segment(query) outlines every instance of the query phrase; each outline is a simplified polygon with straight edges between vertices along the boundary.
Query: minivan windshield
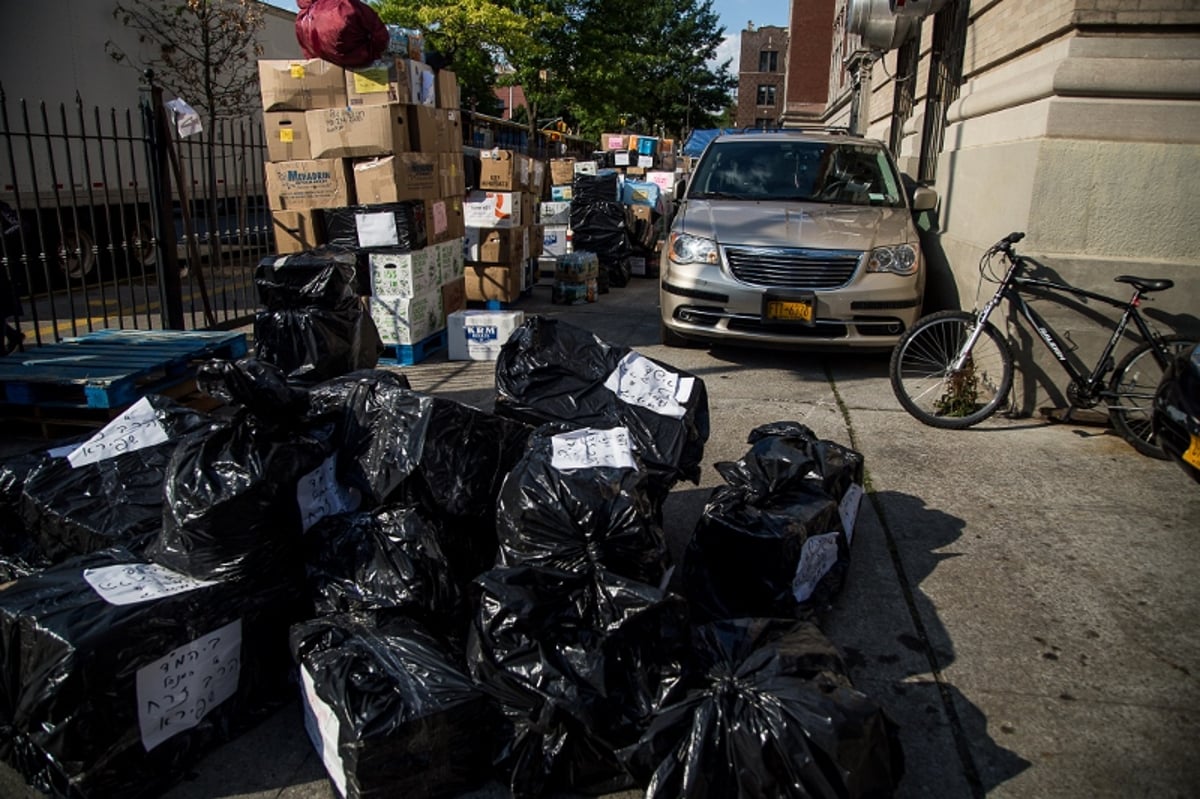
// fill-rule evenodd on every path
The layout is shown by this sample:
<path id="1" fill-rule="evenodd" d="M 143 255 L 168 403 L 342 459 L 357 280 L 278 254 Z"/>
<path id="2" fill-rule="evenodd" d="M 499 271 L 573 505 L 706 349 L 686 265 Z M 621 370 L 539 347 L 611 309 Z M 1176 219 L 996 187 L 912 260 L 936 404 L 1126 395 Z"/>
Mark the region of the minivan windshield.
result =
<path id="1" fill-rule="evenodd" d="M 902 207 L 904 203 L 899 179 L 883 148 L 858 141 L 790 141 L 747 136 L 713 142 L 704 154 L 690 183 L 687 197 L 694 199 L 727 199 L 793 201 L 870 206 Z"/>

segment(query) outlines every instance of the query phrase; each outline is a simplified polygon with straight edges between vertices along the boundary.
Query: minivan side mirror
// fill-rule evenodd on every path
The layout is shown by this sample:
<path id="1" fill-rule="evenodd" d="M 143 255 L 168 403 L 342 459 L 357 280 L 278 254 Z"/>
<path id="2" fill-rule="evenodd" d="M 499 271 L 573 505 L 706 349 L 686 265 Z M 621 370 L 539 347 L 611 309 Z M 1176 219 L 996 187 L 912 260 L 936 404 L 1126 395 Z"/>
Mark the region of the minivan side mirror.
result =
<path id="1" fill-rule="evenodd" d="M 936 190 L 924 186 L 915 188 L 912 195 L 912 209 L 915 211 L 923 211 L 932 210 L 936 208 L 938 200 L 938 195 Z"/>

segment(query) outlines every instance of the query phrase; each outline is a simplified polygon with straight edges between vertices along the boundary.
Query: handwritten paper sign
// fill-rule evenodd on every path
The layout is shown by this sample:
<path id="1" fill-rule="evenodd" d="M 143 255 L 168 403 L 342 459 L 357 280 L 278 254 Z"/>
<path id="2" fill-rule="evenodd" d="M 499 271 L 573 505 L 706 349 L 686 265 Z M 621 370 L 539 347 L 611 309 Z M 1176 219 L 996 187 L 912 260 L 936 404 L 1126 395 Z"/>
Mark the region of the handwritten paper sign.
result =
<path id="1" fill-rule="evenodd" d="M 836 532 L 809 537 L 803 544 L 792 588 L 795 599 L 799 602 L 806 601 L 812 594 L 821 578 L 835 565 L 838 553 Z"/>
<path id="2" fill-rule="evenodd" d="M 851 483 L 839 504 L 839 511 L 848 545 L 852 543 L 857 517 L 864 491 L 863 487 L 856 483 Z"/>
<path id="3" fill-rule="evenodd" d="M 630 352 L 609 376 L 604 385 L 624 402 L 646 408 L 662 415 L 674 418 L 682 418 L 686 413 L 685 404 L 691 396 L 695 381 L 693 377 L 682 377 L 635 352 Z"/>
<path id="4" fill-rule="evenodd" d="M 300 670 L 303 689 L 303 704 L 305 728 L 314 747 L 320 754 L 327 772 L 337 788 L 340 796 L 347 796 L 346 786 L 347 780 L 343 763 L 338 750 L 340 724 L 334 711 L 317 693 L 313 679 L 306 665 L 302 665 Z"/>
<path id="5" fill-rule="evenodd" d="M 90 438 L 67 455 L 68 460 L 73 468 L 96 462 L 124 453 L 133 451 L 165 442 L 169 437 L 148 398 L 144 397 Z"/>
<path id="6" fill-rule="evenodd" d="M 360 506 L 361 496 L 357 491 L 342 486 L 338 481 L 336 475 L 336 455 L 328 457 L 322 465 L 299 480 L 297 488 L 297 498 L 302 518 L 302 528 L 305 532 L 314 524 L 327 516 L 354 511 Z"/>
<path id="7" fill-rule="evenodd" d="M 587 468 L 607 467 L 612 468 L 636 468 L 628 429 L 623 427 L 605 430 L 587 428 L 553 436 L 551 440 L 553 450 L 551 464 L 558 471 L 569 471 Z"/>
<path id="8" fill-rule="evenodd" d="M 147 752 L 177 734 L 198 725 L 206 715 L 236 692 L 240 673 L 241 657 L 242 625 L 239 619 L 174 650 L 162 658 L 137 670 L 136 681 L 139 725 L 143 744 Z"/>
<path id="9" fill-rule="evenodd" d="M 83 570 L 83 578 L 105 602 L 118 606 L 140 603 L 178 594 L 215 584 L 211 581 L 197 580 L 157 564 L 139 563 L 129 563 Z"/>

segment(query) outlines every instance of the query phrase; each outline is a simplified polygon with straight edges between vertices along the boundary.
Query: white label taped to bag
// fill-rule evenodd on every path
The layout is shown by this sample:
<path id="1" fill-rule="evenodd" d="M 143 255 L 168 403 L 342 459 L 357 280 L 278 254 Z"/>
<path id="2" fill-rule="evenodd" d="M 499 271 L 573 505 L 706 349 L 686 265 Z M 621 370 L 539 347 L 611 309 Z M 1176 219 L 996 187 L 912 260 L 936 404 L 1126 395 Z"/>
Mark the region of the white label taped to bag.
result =
<path id="1" fill-rule="evenodd" d="M 587 468 L 607 467 L 612 468 L 636 468 L 632 452 L 632 447 L 627 427 L 618 427 L 606 430 L 587 428 L 553 436 L 551 440 L 553 451 L 551 465 L 559 471 L 569 471 Z"/>
<path id="2" fill-rule="evenodd" d="M 73 468 L 107 459 L 114 456 L 162 443 L 168 440 L 169 436 L 147 398 L 143 397 L 119 416 L 66 456 Z"/>
<path id="3" fill-rule="evenodd" d="M 198 580 L 156 564 L 146 563 L 131 563 L 86 569 L 82 573 L 83 578 L 104 601 L 112 605 L 121 606 L 154 600 L 182 593 L 214 584 L 214 582 Z"/>
<path id="4" fill-rule="evenodd" d="M 338 751 L 339 731 L 340 727 L 338 719 L 332 708 L 317 694 L 314 682 L 307 666 L 302 664 L 301 671 L 305 728 L 314 747 L 320 755 L 326 770 L 342 797 L 346 796 L 346 776 L 344 767 Z"/>
<path id="5" fill-rule="evenodd" d="M 242 625 L 239 619 L 173 650 L 164 657 L 137 669 L 136 680 L 139 724 L 142 742 L 147 752 L 175 735 L 198 725 L 206 715 L 236 693 L 240 673 L 241 657 Z"/>
<path id="6" fill-rule="evenodd" d="M 838 553 L 836 533 L 827 533 L 821 535 L 811 536 L 804 542 L 792 587 L 794 598 L 799 602 L 804 602 L 811 596 L 821 578 L 835 565 Z"/>
<path id="7" fill-rule="evenodd" d="M 389 213 L 360 213 L 355 216 L 359 247 L 376 247 L 399 246 L 399 239 L 393 214 Z"/>
<path id="8" fill-rule="evenodd" d="M 863 487 L 856 483 L 851 483 L 839 504 L 839 511 L 848 545 L 852 543 L 857 517 L 864 492 Z"/>
<path id="9" fill-rule="evenodd" d="M 297 487 L 297 496 L 302 522 L 302 528 L 305 532 L 314 524 L 327 516 L 356 511 L 361 501 L 361 497 L 357 491 L 342 486 L 338 481 L 336 475 L 336 454 L 328 458 L 320 467 L 300 478 Z"/>
<path id="10" fill-rule="evenodd" d="M 604 385 L 624 402 L 649 409 L 661 415 L 681 419 L 686 413 L 685 405 L 694 389 L 695 379 L 691 377 L 683 377 L 635 352 L 629 352 L 609 376 Z"/>

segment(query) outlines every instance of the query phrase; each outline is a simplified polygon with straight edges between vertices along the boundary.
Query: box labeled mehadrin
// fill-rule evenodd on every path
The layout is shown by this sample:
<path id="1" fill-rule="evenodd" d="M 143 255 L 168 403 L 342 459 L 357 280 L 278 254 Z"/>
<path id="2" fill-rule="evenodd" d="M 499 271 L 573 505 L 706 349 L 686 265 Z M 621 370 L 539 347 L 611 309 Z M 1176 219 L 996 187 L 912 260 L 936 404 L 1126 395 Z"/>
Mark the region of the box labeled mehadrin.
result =
<path id="1" fill-rule="evenodd" d="M 353 184 L 346 161 L 340 158 L 271 162 L 265 164 L 267 197 L 272 210 L 297 210 L 340 207 L 354 204 Z"/>
<path id="2" fill-rule="evenodd" d="M 372 319 L 375 323 L 383 343 L 389 345 L 414 345 L 445 328 L 445 318 L 441 286 L 414 297 L 385 296 L 372 296 L 369 301 Z"/>
<path id="3" fill-rule="evenodd" d="M 267 160 L 272 161 L 286 161 L 312 159 L 304 112 L 296 111 L 275 111 L 263 113 L 264 133 L 267 146 Z"/>
<path id="4" fill-rule="evenodd" d="M 386 155 L 410 151 L 410 126 L 406 106 L 397 104 L 314 110 L 305 113 L 305 120 L 312 153 L 314 158 L 343 157 L 347 158 Z"/>
<path id="5" fill-rule="evenodd" d="M 525 312 L 517 310 L 500 311 L 464 310 L 450 314 L 447 318 L 448 360 L 496 360 L 502 347 L 514 331 L 524 323 Z"/>
<path id="6" fill-rule="evenodd" d="M 258 61 L 260 91 L 264 111 L 287 110 L 298 111 L 346 106 L 346 98 L 344 69 L 322 59 L 262 60 Z"/>
<path id="7" fill-rule="evenodd" d="M 368 253 L 368 260 L 372 297 L 414 297 L 431 291 L 442 285 L 441 274 L 435 252 L 429 247 L 420 250 L 404 252 L 398 251 L 373 251 Z"/>
<path id="8" fill-rule="evenodd" d="M 389 203 L 407 200 L 434 200 L 440 195 L 440 179 L 437 155 L 432 153 L 407 152 L 370 159 L 356 161 L 353 166 L 353 173 L 356 195 L 363 204 Z"/>
<path id="9" fill-rule="evenodd" d="M 519 194 L 508 192 L 476 191 L 469 192 L 464 203 L 464 222 L 466 227 L 488 228 L 517 227 L 522 226 L 522 204 Z"/>

